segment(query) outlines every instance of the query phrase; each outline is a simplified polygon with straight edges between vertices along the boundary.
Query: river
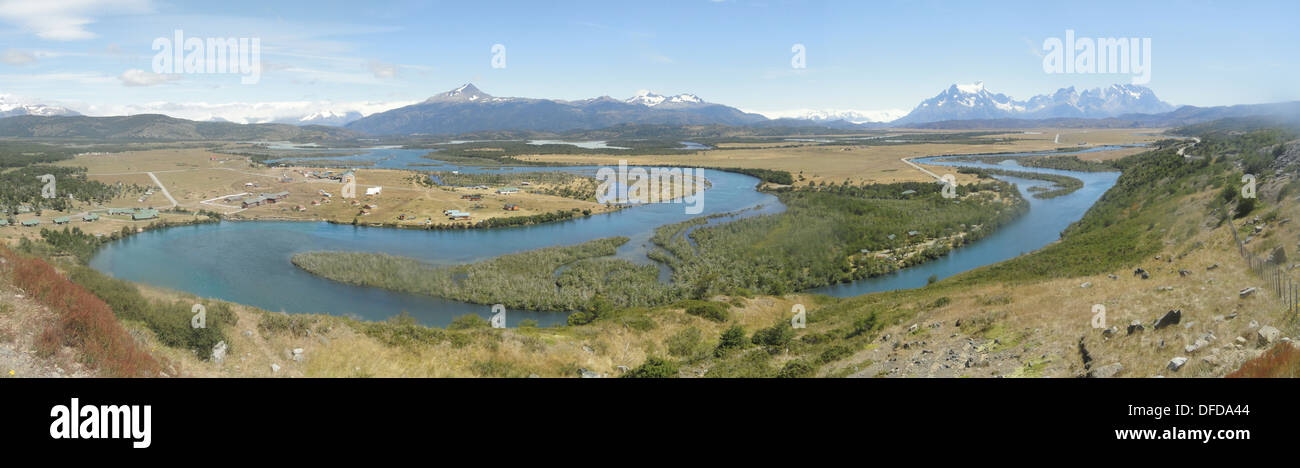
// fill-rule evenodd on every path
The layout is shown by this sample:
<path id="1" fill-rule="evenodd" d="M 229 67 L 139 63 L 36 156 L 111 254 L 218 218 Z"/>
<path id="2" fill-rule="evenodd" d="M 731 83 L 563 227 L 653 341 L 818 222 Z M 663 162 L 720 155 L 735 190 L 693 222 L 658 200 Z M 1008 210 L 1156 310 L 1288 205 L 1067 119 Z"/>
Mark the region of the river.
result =
<path id="1" fill-rule="evenodd" d="M 275 311 L 340 315 L 365 320 L 383 320 L 404 311 L 426 326 L 444 326 L 457 316 L 471 313 L 491 317 L 490 306 L 343 284 L 312 275 L 293 266 L 289 259 L 296 253 L 323 250 L 378 252 L 409 257 L 434 264 L 449 265 L 473 262 L 505 254 L 558 245 L 570 245 L 614 235 L 632 238 L 615 255 L 636 263 L 657 264 L 646 257 L 654 228 L 700 216 L 745 210 L 741 217 L 779 213 L 785 209 L 775 196 L 756 191 L 757 178 L 722 171 L 706 171 L 712 186 L 703 195 L 703 213 L 688 216 L 682 204 L 651 204 L 632 207 L 614 213 L 539 225 L 494 229 L 432 231 L 361 227 L 320 222 L 266 221 L 220 222 L 145 232 L 104 246 L 90 262 L 90 266 L 115 277 Z M 886 290 L 923 286 L 931 274 L 941 278 L 1031 251 L 1050 243 L 1115 183 L 1118 173 L 1082 173 L 974 163 L 949 156 L 915 160 L 932 164 L 1006 168 L 1071 175 L 1084 181 L 1084 187 L 1069 195 L 1046 200 L 1031 198 L 1027 188 L 1047 182 L 1009 177 L 999 177 L 1017 184 L 1032 206 L 1027 214 L 988 237 L 936 260 L 887 275 L 810 291 L 841 297 Z M 331 159 L 367 161 L 381 168 L 476 172 L 507 171 L 562 171 L 593 175 L 597 166 L 551 167 L 482 168 L 449 164 L 422 158 L 428 151 L 373 147 L 357 155 Z M 544 326 L 565 322 L 568 312 L 507 311 L 508 327 L 528 318 Z M 1045 153 L 1006 154 L 1007 159 Z"/>

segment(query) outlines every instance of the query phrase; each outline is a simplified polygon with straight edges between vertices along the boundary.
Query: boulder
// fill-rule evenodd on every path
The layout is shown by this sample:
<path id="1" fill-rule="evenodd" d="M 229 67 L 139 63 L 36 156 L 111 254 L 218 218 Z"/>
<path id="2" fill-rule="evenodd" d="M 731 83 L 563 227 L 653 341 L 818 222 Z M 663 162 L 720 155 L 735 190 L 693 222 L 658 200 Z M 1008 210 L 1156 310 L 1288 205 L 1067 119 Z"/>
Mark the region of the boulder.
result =
<path id="1" fill-rule="evenodd" d="M 1116 375 L 1124 370 L 1124 366 L 1120 363 L 1114 363 L 1108 365 L 1099 367 L 1091 371 L 1088 375 L 1093 378 L 1111 378 L 1116 376 Z"/>
<path id="2" fill-rule="evenodd" d="M 590 371 L 584 368 L 580 368 L 579 373 L 581 378 L 600 378 L 601 376 L 600 374 L 592 371 Z"/>
<path id="3" fill-rule="evenodd" d="M 280 371 L 280 366 L 277 364 L 273 363 L 269 365 L 273 373 L 278 373 L 279 369 Z"/>
<path id="4" fill-rule="evenodd" d="M 1088 288 L 1092 286 L 1092 283 L 1090 282 L 1085 282 L 1080 285 L 1080 288 Z"/>
<path id="5" fill-rule="evenodd" d="M 1174 357 L 1168 362 L 1167 368 L 1172 371 L 1177 371 L 1186 364 L 1189 358 L 1183 357 Z"/>
<path id="6" fill-rule="evenodd" d="M 1270 326 L 1263 326 L 1257 332 L 1259 344 L 1262 346 L 1270 344 L 1278 340 L 1282 334 L 1277 328 Z"/>
<path id="7" fill-rule="evenodd" d="M 212 349 L 211 356 L 211 360 L 216 363 L 222 363 L 225 357 L 228 350 L 228 346 L 225 341 L 221 341 Z"/>
<path id="8" fill-rule="evenodd" d="M 1239 291 L 1239 298 L 1245 298 L 1250 296 L 1254 294 L 1258 289 L 1254 287 L 1248 287 Z"/>
<path id="9" fill-rule="evenodd" d="M 1153 326 L 1153 329 L 1158 330 L 1168 326 L 1178 324 L 1181 320 L 1181 310 L 1171 310 L 1157 320 Z"/>
<path id="10" fill-rule="evenodd" d="M 1144 327 L 1140 321 L 1134 319 L 1127 328 L 1127 334 L 1131 335 L 1136 332 L 1144 331 Z"/>

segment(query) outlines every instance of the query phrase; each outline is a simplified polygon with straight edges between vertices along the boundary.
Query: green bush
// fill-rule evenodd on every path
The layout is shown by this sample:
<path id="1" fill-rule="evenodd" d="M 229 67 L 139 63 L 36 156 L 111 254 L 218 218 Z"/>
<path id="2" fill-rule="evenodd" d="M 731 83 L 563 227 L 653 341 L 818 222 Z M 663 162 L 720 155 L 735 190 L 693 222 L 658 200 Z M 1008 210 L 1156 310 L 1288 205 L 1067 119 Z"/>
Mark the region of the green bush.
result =
<path id="1" fill-rule="evenodd" d="M 724 357 L 730 350 L 743 348 L 747 342 L 744 328 L 738 325 L 733 326 L 724 331 L 720 336 L 720 340 L 714 351 L 715 357 Z"/>
<path id="2" fill-rule="evenodd" d="M 451 323 L 447 327 L 448 330 L 462 330 L 484 328 L 490 328 L 490 322 L 480 316 L 472 313 L 459 316 L 453 319 Z"/>
<path id="3" fill-rule="evenodd" d="M 622 377 L 629 378 L 674 378 L 678 376 L 679 365 L 673 361 L 651 356 L 649 356 L 644 363 L 628 372 Z"/>
<path id="4" fill-rule="evenodd" d="M 686 359 L 694 359 L 707 352 L 708 349 L 703 340 L 702 334 L 700 330 L 694 327 L 689 327 L 682 330 L 665 340 L 664 344 L 670 355 Z"/>
<path id="5" fill-rule="evenodd" d="M 772 326 L 755 332 L 751 340 L 753 344 L 775 348 L 784 346 L 791 342 L 795 334 L 793 329 L 787 322 L 778 322 Z"/>
<path id="6" fill-rule="evenodd" d="M 686 301 L 685 312 L 690 315 L 696 316 L 717 322 L 726 322 L 729 318 L 729 312 L 726 304 L 704 301 Z"/>
<path id="7" fill-rule="evenodd" d="M 815 370 L 813 366 L 802 360 L 789 361 L 778 373 L 777 378 L 795 378 L 804 377 L 812 375 Z"/>
<path id="8" fill-rule="evenodd" d="M 205 301 L 179 301 L 171 303 L 149 300 L 130 282 L 112 278 L 88 267 L 74 267 L 70 272 L 70 279 L 107 303 L 119 319 L 139 322 L 155 334 L 158 340 L 164 345 L 192 350 L 203 360 L 209 359 L 213 346 L 222 341 L 231 342 L 224 334 L 225 329 L 237 324 L 237 317 L 226 303 Z M 197 303 L 205 307 L 205 323 L 203 328 L 192 327 L 193 307 Z"/>

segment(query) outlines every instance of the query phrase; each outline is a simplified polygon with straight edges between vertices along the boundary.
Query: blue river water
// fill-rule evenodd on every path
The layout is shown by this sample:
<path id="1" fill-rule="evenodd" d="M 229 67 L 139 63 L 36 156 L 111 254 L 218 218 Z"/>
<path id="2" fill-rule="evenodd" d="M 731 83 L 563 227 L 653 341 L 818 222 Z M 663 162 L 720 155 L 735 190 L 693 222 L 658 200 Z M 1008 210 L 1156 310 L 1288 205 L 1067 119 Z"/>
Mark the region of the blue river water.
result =
<path id="1" fill-rule="evenodd" d="M 740 216 L 720 218 L 713 222 L 782 212 L 785 208 L 774 196 L 756 191 L 757 178 L 722 171 L 706 171 L 711 187 L 703 193 L 703 213 L 687 215 L 682 204 L 663 203 L 634 206 L 614 213 L 539 225 L 494 229 L 429 231 L 363 227 L 316 222 L 268 221 L 222 222 L 145 232 L 104 246 L 89 265 L 114 277 L 277 311 L 342 315 L 364 320 L 382 320 L 404 311 L 424 325 L 446 326 L 454 317 L 470 313 L 491 317 L 490 306 L 339 283 L 306 273 L 290 263 L 291 256 L 301 252 L 327 250 L 378 252 L 409 257 L 433 264 L 450 265 L 474 262 L 500 255 L 615 236 L 628 236 L 632 240 L 619 249 L 615 256 L 643 264 L 657 264 L 646 257 L 654 228 L 696 217 L 743 211 Z M 1019 170 L 1065 174 L 1084 180 L 1085 187 L 1069 195 L 1047 200 L 1033 199 L 1027 189 L 1046 182 L 1008 177 L 999 177 L 1017 184 L 1031 204 L 1029 213 L 990 236 L 939 259 L 886 275 L 810 291 L 841 297 L 924 285 L 931 274 L 940 278 L 1030 252 L 1057 239 L 1060 231 L 1077 219 L 1115 182 L 1118 173 L 1082 173 L 1017 167 L 1013 159 L 1030 153 L 1005 155 L 1011 162 L 993 167 L 949 156 L 918 159 L 926 164 L 1013 168 Z M 561 171 L 592 175 L 597 166 L 490 168 L 454 165 L 422 158 L 428 151 L 373 147 L 353 156 L 328 158 L 373 162 L 375 167 L 402 169 L 474 172 L 509 171 Z M 529 318 L 544 326 L 565 322 L 568 312 L 507 311 L 508 327 Z"/>

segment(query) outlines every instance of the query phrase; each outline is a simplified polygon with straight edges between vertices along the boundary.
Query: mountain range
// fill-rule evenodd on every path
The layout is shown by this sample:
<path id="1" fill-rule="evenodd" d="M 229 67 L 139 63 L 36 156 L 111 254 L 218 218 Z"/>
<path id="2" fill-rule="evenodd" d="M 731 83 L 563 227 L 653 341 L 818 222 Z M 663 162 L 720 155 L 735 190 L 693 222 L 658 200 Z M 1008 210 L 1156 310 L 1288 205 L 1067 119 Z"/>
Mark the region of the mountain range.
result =
<path id="1" fill-rule="evenodd" d="M 80 114 L 67 108 L 40 104 L 30 104 L 18 102 L 11 96 L 0 94 L 0 118 L 26 115 L 47 116 L 74 116 Z"/>
<path id="2" fill-rule="evenodd" d="M 982 82 L 967 85 L 953 85 L 937 95 L 922 102 L 907 115 L 890 123 L 895 126 L 922 123 L 958 120 L 1005 119 L 1023 119 L 1034 120 L 1064 118 L 1103 119 L 1128 114 L 1155 114 L 1173 111 L 1176 107 L 1158 99 L 1153 91 L 1143 86 L 1124 84 L 1118 84 L 1103 88 L 1090 89 L 1079 92 L 1074 87 L 1062 88 L 1051 94 L 1037 95 L 1021 102 L 1004 94 L 992 92 L 985 88 Z"/>
<path id="3" fill-rule="evenodd" d="M 977 84 L 951 86 L 894 121 L 882 122 L 884 114 L 867 114 L 856 111 L 803 111 L 762 115 L 707 101 L 693 94 L 661 95 L 646 90 L 624 100 L 606 96 L 576 101 L 490 96 L 470 83 L 431 97 L 422 102 L 365 116 L 354 110 L 324 110 L 300 117 L 281 118 L 270 123 L 243 124 L 214 120 L 201 122 L 153 114 L 143 114 L 121 117 L 85 117 L 63 107 L 23 103 L 0 94 L 0 137 L 102 138 L 111 139 L 283 139 L 306 140 L 354 139 L 365 136 L 438 135 L 511 132 L 560 134 L 605 129 L 618 133 L 637 134 L 637 129 L 664 126 L 710 126 L 819 131 L 853 131 L 876 128 L 914 128 L 955 129 L 1053 127 L 1170 127 L 1227 118 L 1269 116 L 1300 120 L 1300 102 L 1210 107 L 1174 106 L 1158 99 L 1150 88 L 1124 84 L 1078 91 L 1073 86 L 1020 101 Z"/>
<path id="4" fill-rule="evenodd" d="M 765 117 L 720 104 L 710 103 L 690 94 L 665 96 L 645 91 L 623 101 L 606 96 L 576 101 L 491 96 L 469 83 L 415 104 L 373 114 L 347 124 L 348 129 L 376 135 L 415 134 L 457 134 L 488 130 L 522 130 L 555 132 L 603 128 L 621 124 L 649 124 L 694 125 L 714 124 L 743 126 L 767 121 Z"/>

